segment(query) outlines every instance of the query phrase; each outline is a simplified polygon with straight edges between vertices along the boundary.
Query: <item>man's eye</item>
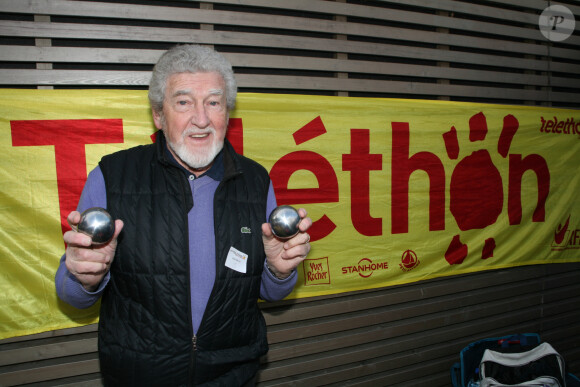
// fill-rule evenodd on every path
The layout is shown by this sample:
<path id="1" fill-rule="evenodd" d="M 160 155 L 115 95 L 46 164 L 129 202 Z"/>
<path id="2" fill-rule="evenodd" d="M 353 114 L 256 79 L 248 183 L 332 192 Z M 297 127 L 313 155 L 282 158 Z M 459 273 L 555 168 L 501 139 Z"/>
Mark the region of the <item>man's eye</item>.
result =
<path id="1" fill-rule="evenodd" d="M 219 104 L 219 102 L 217 101 L 211 101 L 208 103 L 212 106 L 218 106 Z"/>
<path id="2" fill-rule="evenodd" d="M 187 105 L 188 102 L 184 100 L 180 100 L 179 102 L 178 100 L 178 104 L 183 106 Z"/>

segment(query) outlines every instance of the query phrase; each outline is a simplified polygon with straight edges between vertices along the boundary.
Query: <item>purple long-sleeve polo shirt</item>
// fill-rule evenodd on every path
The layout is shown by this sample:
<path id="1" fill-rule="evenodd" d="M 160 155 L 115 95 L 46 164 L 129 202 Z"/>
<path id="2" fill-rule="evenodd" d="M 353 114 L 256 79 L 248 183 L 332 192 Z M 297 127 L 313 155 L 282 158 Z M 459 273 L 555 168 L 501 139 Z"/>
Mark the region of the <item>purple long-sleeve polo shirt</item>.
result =
<path id="1" fill-rule="evenodd" d="M 213 208 L 214 193 L 223 177 L 223 160 L 220 154 L 208 172 L 198 178 L 180 166 L 187 175 L 192 192 L 194 205 L 188 214 L 192 319 L 194 332 L 197 332 L 210 295 L 214 284 L 216 271 L 215 262 L 215 242 Z M 109 280 L 111 273 L 107 274 L 98 288 L 95 292 L 87 292 L 78 281 L 67 269 L 65 263 L 65 257 L 63 254 L 55 278 L 55 283 L 58 296 L 64 301 L 78 308 L 87 308 L 94 304 L 101 296 Z M 106 190 L 103 175 L 98 165 L 89 175 L 82 192 L 77 209 L 80 212 L 92 207 L 101 207 L 106 208 Z M 297 274 L 295 270 L 288 278 L 281 280 L 275 277 L 267 268 L 265 261 L 260 294 L 261 298 L 270 301 L 281 300 L 291 292 L 297 280 Z M 267 212 L 265 216 L 265 221 L 276 206 L 276 201 L 272 184 L 270 183 L 267 202 Z M 179 166 L 171 154 L 167 152 L 170 159 Z"/>

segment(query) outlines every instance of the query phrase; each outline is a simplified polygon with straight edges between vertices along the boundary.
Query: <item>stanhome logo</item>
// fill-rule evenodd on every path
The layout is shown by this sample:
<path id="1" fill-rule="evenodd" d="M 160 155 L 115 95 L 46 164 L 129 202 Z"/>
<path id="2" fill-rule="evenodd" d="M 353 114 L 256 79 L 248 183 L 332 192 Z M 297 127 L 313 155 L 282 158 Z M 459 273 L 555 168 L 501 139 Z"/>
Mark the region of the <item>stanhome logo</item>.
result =
<path id="1" fill-rule="evenodd" d="M 375 271 L 380 270 L 384 270 L 388 269 L 388 262 L 380 262 L 374 263 L 371 259 L 367 258 L 362 258 L 357 265 L 353 266 L 348 266 L 342 267 L 342 274 L 345 275 L 345 274 L 358 273 L 360 277 L 365 278 L 369 278 Z"/>

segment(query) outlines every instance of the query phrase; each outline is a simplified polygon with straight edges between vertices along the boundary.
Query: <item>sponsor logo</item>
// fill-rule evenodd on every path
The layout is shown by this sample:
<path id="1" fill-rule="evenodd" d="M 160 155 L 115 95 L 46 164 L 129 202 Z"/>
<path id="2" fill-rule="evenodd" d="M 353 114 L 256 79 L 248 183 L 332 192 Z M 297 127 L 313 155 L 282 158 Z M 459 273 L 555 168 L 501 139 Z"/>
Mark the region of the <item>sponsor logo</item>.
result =
<path id="1" fill-rule="evenodd" d="M 545 120 L 543 116 L 540 118 L 541 122 L 540 132 L 548 133 L 563 134 L 573 134 L 580 135 L 580 119 L 575 121 L 573 117 L 567 118 L 565 120 L 559 119 L 555 116 L 551 119 L 546 119 Z"/>
<path id="2" fill-rule="evenodd" d="M 384 270 L 388 269 L 388 262 L 374 262 L 368 258 L 362 258 L 356 265 L 352 266 L 348 266 L 342 267 L 342 275 L 357 273 L 360 277 L 365 278 L 369 278 L 375 271 Z"/>
<path id="3" fill-rule="evenodd" d="M 328 261 L 328 257 L 322 257 L 324 258 L 309 259 L 305 259 L 303 263 L 304 275 L 304 283 L 306 286 L 313 285 L 327 285 L 331 283 L 330 278 L 330 274 Z"/>
<path id="4" fill-rule="evenodd" d="M 553 251 L 561 251 L 575 249 L 580 249 L 580 229 L 570 228 L 570 220 L 571 216 L 568 217 L 562 226 L 561 222 L 556 228 L 554 232 L 554 238 L 551 246 Z"/>
<path id="5" fill-rule="evenodd" d="M 569 215 L 564 225 L 563 227 L 559 224 L 555 232 L 554 241 L 556 245 L 560 245 L 563 241 L 567 232 L 568 226 L 569 226 L 570 216 Z"/>
<path id="6" fill-rule="evenodd" d="M 420 263 L 420 262 L 415 252 L 411 250 L 406 250 L 402 255 L 401 262 L 399 265 L 400 269 L 404 271 L 408 271 L 412 270 L 417 267 Z"/>
<path id="7" fill-rule="evenodd" d="M 244 234 L 251 234 L 251 229 L 248 227 L 242 227 L 241 229 L 241 233 Z"/>

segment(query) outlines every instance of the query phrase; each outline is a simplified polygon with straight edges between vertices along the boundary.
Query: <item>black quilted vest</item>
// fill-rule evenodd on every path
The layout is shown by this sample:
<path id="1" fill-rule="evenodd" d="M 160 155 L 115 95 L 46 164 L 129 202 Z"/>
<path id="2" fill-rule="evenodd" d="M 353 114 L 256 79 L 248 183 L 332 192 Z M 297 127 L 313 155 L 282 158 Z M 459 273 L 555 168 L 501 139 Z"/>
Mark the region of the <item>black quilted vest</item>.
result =
<path id="1" fill-rule="evenodd" d="M 111 269 L 111 279 L 102 297 L 99 331 L 99 348 L 101 371 L 106 384 L 118 386 L 160 386 L 203 385 L 236 386 L 247 380 L 257 371 L 260 357 L 268 351 L 265 322 L 257 304 L 265 256 L 261 234 L 261 225 L 265 218 L 269 178 L 265 169 L 256 163 L 236 153 L 227 141 L 224 147 L 225 176 L 214 196 L 214 214 L 216 249 L 216 280 L 196 338 L 193 334 L 191 315 L 187 212 L 194 204 L 186 175 L 166 160 L 164 135 L 160 131 L 156 144 L 137 147 L 106 156 L 100 162 L 107 189 L 107 206 L 113 216 L 125 222 Z M 231 246 L 248 255 L 247 273 L 243 274 L 226 267 L 224 262 Z"/>

